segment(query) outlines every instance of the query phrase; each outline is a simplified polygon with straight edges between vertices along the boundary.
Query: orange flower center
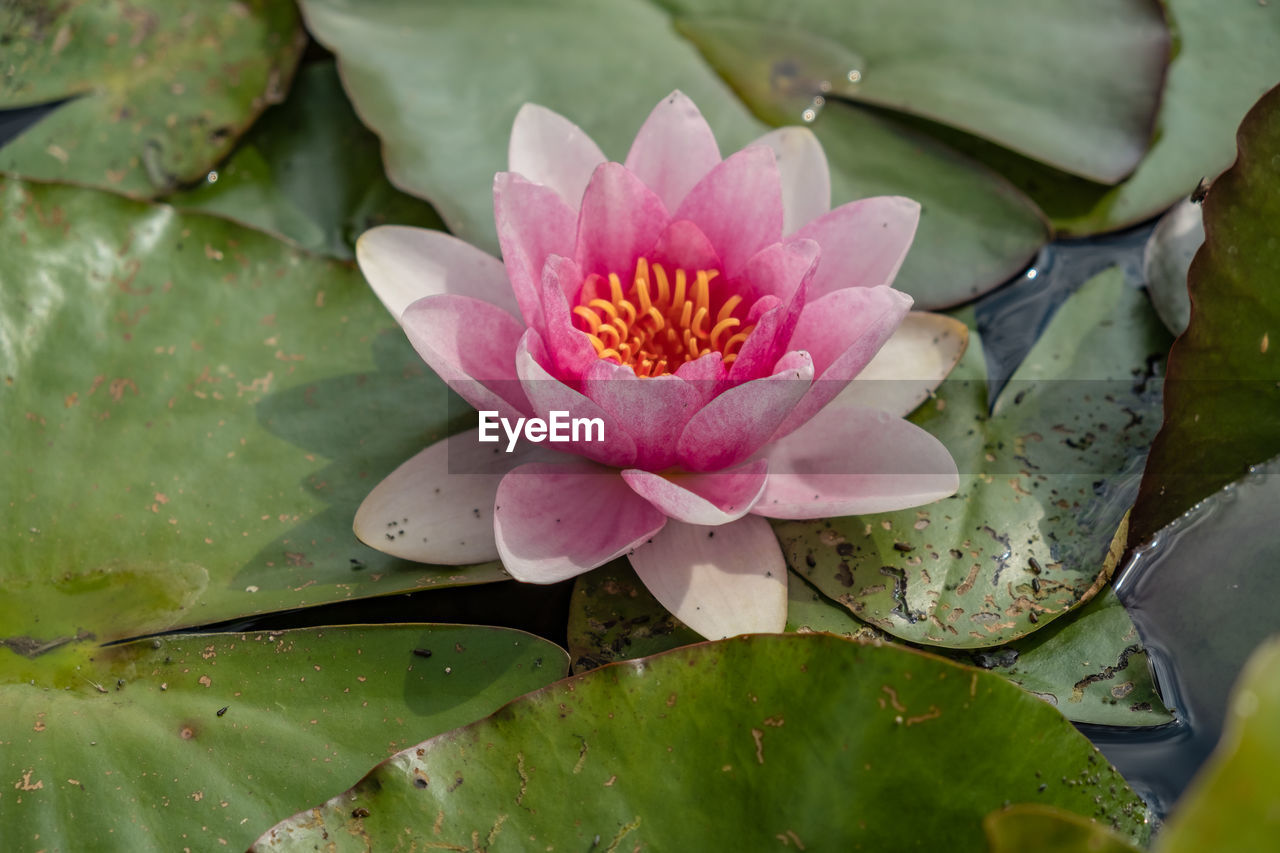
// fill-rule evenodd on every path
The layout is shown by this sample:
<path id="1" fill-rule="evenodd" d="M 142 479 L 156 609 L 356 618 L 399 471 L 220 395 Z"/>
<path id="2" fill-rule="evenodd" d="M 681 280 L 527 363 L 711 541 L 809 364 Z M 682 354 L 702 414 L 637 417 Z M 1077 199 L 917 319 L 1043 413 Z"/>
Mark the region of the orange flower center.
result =
<path id="1" fill-rule="evenodd" d="M 683 364 L 709 352 L 720 352 L 726 366 L 732 363 L 754 326 L 745 326 L 739 311 L 743 298 L 736 294 L 713 301 L 709 283 L 720 273 L 716 270 L 698 270 L 691 276 L 682 269 L 676 269 L 672 278 L 661 265 L 638 259 L 631 287 L 625 293 L 619 275 L 611 272 L 606 279 L 595 273 L 586 278 L 573 311 L 575 327 L 587 334 L 599 357 L 632 368 L 642 379 L 672 373 Z"/>

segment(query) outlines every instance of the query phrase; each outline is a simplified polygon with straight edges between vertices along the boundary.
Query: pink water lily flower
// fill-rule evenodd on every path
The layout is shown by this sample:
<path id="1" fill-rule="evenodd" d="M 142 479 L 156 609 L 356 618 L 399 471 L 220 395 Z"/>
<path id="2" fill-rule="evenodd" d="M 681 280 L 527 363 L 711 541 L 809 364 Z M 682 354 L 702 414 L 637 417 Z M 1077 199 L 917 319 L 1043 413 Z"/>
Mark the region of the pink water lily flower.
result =
<path id="1" fill-rule="evenodd" d="M 432 445 L 397 469 L 370 494 L 356 515 L 356 533 L 371 546 L 408 560 L 463 565 L 498 558 L 515 579 L 537 583 L 560 582 L 624 555 L 659 601 L 693 629 L 709 638 L 784 629 L 788 568 L 767 518 L 802 519 L 898 510 L 949 496 L 958 487 L 957 467 L 942 443 L 901 417 L 927 395 L 960 355 L 937 342 L 965 337 L 954 320 L 921 314 L 890 340 L 910 310 L 911 298 L 889 287 L 913 238 L 920 206 L 898 197 L 867 198 L 830 210 L 829 176 L 822 148 L 807 128 L 782 128 L 722 160 L 714 135 L 692 101 L 678 91 L 660 102 L 640 129 L 623 163 L 609 162 L 584 131 L 548 109 L 526 104 L 515 118 L 507 172 L 496 175 L 493 202 L 503 262 L 444 233 L 399 227 L 379 227 L 361 236 L 357 252 L 362 271 L 426 362 L 469 403 L 510 423 L 562 413 L 603 427 L 557 443 L 486 443 L 475 429 Z M 848 385 L 863 372 L 907 381 Z M 892 354 L 869 362 L 888 341 Z M 387 538 L 389 521 L 405 533 Z"/>

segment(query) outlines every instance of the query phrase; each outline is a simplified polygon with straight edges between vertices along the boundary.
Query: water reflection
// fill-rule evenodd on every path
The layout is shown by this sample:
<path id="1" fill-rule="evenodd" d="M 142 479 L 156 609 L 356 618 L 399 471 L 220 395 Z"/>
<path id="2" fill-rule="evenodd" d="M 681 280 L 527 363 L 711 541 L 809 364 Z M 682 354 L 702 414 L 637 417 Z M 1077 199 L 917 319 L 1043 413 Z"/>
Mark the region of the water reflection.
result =
<path id="1" fill-rule="evenodd" d="M 1276 506 L 1280 501 L 1280 463 L 1280 458 L 1255 468 L 1254 473 L 1218 492 L 1161 532 L 1150 544 L 1136 552 L 1115 583 L 1116 591 L 1137 627 L 1148 652 L 1162 697 L 1179 718 L 1176 724 L 1149 731 L 1084 730 L 1159 813 L 1167 810 L 1217 744 L 1227 710 L 1229 693 L 1250 653 L 1268 637 L 1280 632 L 1280 585 L 1276 584 L 1274 567 L 1280 564 L 1280 539 L 1275 534 Z"/>

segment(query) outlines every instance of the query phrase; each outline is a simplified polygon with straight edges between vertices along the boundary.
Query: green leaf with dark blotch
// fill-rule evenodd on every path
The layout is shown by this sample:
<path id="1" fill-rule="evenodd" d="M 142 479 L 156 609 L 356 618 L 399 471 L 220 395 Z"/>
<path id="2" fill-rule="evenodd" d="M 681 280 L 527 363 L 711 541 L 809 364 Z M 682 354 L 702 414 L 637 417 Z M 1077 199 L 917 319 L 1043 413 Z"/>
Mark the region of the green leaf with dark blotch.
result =
<path id="1" fill-rule="evenodd" d="M 703 49 L 725 78 L 763 115 L 782 110 L 790 122 L 800 117 L 792 106 L 798 88 L 807 84 L 806 98 L 844 97 L 923 116 L 978 135 L 1065 170 L 1102 182 L 1115 182 L 1132 171 L 1148 147 L 1168 56 L 1170 37 L 1157 0 L 1120 3 L 1098 0 L 1062 4 L 1051 0 L 990 0 L 979 7 L 942 0 L 860 0 L 850 3 L 810 0 L 781 5 L 769 0 L 657 0 L 674 12 L 681 28 Z"/>
<path id="2" fill-rule="evenodd" d="M 1227 725 L 1217 749 L 1177 804 L 1155 845 L 1157 853 L 1198 853 L 1209 850 L 1259 851 L 1273 849 L 1280 829 L 1280 641 L 1274 638 L 1258 648 L 1248 662 L 1233 691 Z"/>
<path id="3" fill-rule="evenodd" d="M 288 0 L 76 0 L 58 3 L 41 0 L 16 0 L 0 11 L 0 69 L 0 108 L 72 99 L 0 150 L 0 169 L 27 177 L 72 182 L 109 189 L 135 197 L 151 197 L 169 192 L 179 184 L 200 179 L 231 149 L 235 141 L 267 106 L 283 99 L 306 41 L 295 8 Z"/>
<path id="4" fill-rule="evenodd" d="M 1157 695 L 1137 631 L 1110 587 L 1077 610 L 1026 637 L 1004 646 L 971 651 L 937 649 L 945 657 L 997 673 L 1050 703 L 1074 722 L 1119 726 L 1156 726 L 1173 720 Z M 569 647 L 575 672 L 700 642 L 701 638 L 682 625 L 650 595 L 629 565 L 620 560 L 579 577 L 575 585 L 568 628 Z M 787 632 L 827 632 L 854 639 L 882 642 L 899 642 L 857 618 L 797 576 L 791 576 L 788 587 Z"/>
<path id="5" fill-rule="evenodd" d="M 1033 804 L 1018 804 L 992 812 L 984 821 L 990 853 L 1027 853 L 1032 850 L 1041 853 L 1141 853 L 1141 850 L 1096 821 L 1057 807 Z"/>
<path id="6" fill-rule="evenodd" d="M 1167 345 L 1167 335 L 1141 292 L 1127 286 L 1114 268 L 1089 281 L 1063 304 L 988 414 L 985 371 L 980 339 L 972 335 L 968 352 L 936 394 L 910 418 L 938 437 L 955 457 L 962 479 L 956 496 L 913 510 L 825 520 L 774 522 L 791 567 L 864 620 L 889 633 L 917 643 L 965 648 L 1001 645 L 1042 627 L 1091 596 L 1114 568 L 1124 539 L 1117 531 L 1130 504 L 1141 461 L 1160 419 L 1158 388 L 1149 380 Z"/>
<path id="7" fill-rule="evenodd" d="M 1101 186 L 1051 169 L 980 140 L 939 128 L 941 138 L 998 169 L 1032 197 L 1047 213 L 1061 237 L 1084 236 L 1123 228 L 1154 216 L 1194 190 L 1201 178 L 1211 178 L 1230 166 L 1236 153 L 1232 132 L 1255 101 L 1280 79 L 1280 7 L 1275 3 L 1253 2 L 1207 3 L 1202 0 L 1165 0 L 1176 41 L 1151 149 L 1132 176 L 1116 187 Z"/>
<path id="8" fill-rule="evenodd" d="M 171 207 L 132 202 L 104 192 L 0 181 L 0 462 L 5 472 L 6 511 L 0 519 L 0 621 L 7 636 L 30 636 L 42 644 L 88 631 L 103 640 L 271 610 L 426 587 L 490 581 L 506 577 L 498 564 L 442 568 L 399 562 L 359 543 L 350 529 L 355 509 L 371 487 L 412 453 L 463 425 L 468 408 L 429 373 L 353 267 L 305 255 L 265 235 L 213 217 L 177 214 Z"/>
<path id="9" fill-rule="evenodd" d="M 996 677 L 903 648 L 864 645 L 824 634 L 750 636 L 699 645 L 573 677 L 509 704 L 488 719 L 408 749 L 376 768 L 353 789 L 280 824 L 260 839 L 254 849 L 302 850 L 324 842 L 356 849 L 435 844 L 494 850 L 560 849 L 755 850 L 782 848 L 890 850 L 914 849 L 985 850 L 981 819 L 1007 800 L 1044 802 L 1092 816 L 1101 807 L 1106 823 L 1137 842 L 1147 833 L 1145 806 L 1101 756 L 1058 712 Z M 692 803 L 703 803 L 696 820 L 682 819 Z M 916 804 L 909 820 L 902 820 L 903 803 Z"/>
<path id="10" fill-rule="evenodd" d="M 682 38 L 671 15 L 647 0 L 549 0 L 535 5 L 506 2 L 445 2 L 306 0 L 301 4 L 312 34 L 337 53 L 345 84 L 363 120 L 383 139 L 389 173 L 397 185 L 432 201 L 454 234 L 496 252 L 491 193 L 494 173 L 505 169 L 511 124 L 520 105 L 533 101 L 558 111 L 584 128 L 610 158 L 623 159 L 636 131 L 654 105 L 674 89 L 681 89 L 696 102 L 716 133 L 724 154 L 738 149 L 770 129 L 721 80 L 694 44 Z M 826 147 L 833 173 L 833 201 L 838 204 L 870 192 L 908 195 L 923 203 L 920 234 L 897 286 L 915 296 L 918 308 L 951 305 L 988 290 L 1024 266 L 1048 237 L 1040 211 L 1004 180 L 956 154 L 853 107 L 829 105 L 813 124 Z M 580 57 L 597 56 L 609 45 L 626 45 L 627 56 L 643 57 L 643 74 L 631 60 L 603 59 L 583 74 Z M 809 36 L 780 43 L 783 47 L 812 44 Z M 804 8 L 827 9 L 823 3 L 807 2 Z M 769 69 L 761 64 L 751 82 Z M 799 112 L 778 120 L 799 121 Z M 423 84 L 445 79 L 450 85 Z"/>
<path id="11" fill-rule="evenodd" d="M 231 158 L 216 170 L 216 180 L 164 199 L 180 208 L 214 213 L 291 240 L 302 248 L 353 260 L 355 239 L 366 229 L 389 222 L 437 229 L 443 226 L 432 207 L 393 188 L 383 173 L 378 140 L 358 120 L 344 94 L 333 63 L 325 61 L 302 66 L 285 103 L 266 112 L 240 143 Z"/>
<path id="12" fill-rule="evenodd" d="M 1280 455 L 1280 291 L 1275 282 L 1280 265 L 1280 237 L 1275 224 L 1280 221 L 1280 85 L 1261 99 L 1241 124 L 1238 135 L 1239 155 L 1235 165 L 1216 180 L 1203 204 L 1205 243 L 1192 262 L 1187 282 L 1193 306 L 1189 327 L 1171 348 L 1165 395 L 1165 424 L 1155 439 L 1134 512 L 1130 543 L 1141 543 L 1204 497 L 1245 474 L 1249 466 Z"/>
<path id="13" fill-rule="evenodd" d="M 355 779 L 371 764 L 424 738 L 479 719 L 515 697 L 560 678 L 568 671 L 565 653 L 551 643 L 518 631 L 462 626 L 397 625 L 234 634 L 174 635 L 103 648 L 91 643 L 70 644 L 33 659 L 0 647 L 0 743 L 0 772 L 5 782 L 0 808 L 6 851 L 118 849 L 132 851 L 242 849 L 283 814 L 311 805 Z"/>

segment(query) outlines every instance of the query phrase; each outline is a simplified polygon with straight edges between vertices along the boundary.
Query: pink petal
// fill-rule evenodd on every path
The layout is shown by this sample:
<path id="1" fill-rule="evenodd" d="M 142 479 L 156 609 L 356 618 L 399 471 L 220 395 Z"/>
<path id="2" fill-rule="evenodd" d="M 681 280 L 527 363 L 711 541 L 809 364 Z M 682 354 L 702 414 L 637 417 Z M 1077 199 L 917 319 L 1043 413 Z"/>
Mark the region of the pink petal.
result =
<path id="1" fill-rule="evenodd" d="M 968 344 L 969 331 L 964 323 L 946 315 L 913 311 L 908 313 L 899 327 L 851 383 L 832 401 L 831 406 L 852 405 L 874 408 L 902 416 L 911 412 L 927 399 L 958 363 Z"/>
<path id="2" fill-rule="evenodd" d="M 564 465 L 530 464 L 513 470 L 503 478 L 496 494 L 494 529 L 500 558 L 508 572 L 518 580 L 535 583 L 552 583 L 581 574 L 626 553 L 655 535 L 666 524 L 666 516 L 629 489 L 616 471 L 583 462 Z"/>
<path id="3" fill-rule="evenodd" d="M 495 176 L 494 189 L 495 220 L 506 271 L 522 315 L 530 328 L 543 329 L 539 289 L 544 264 L 549 255 L 572 256 L 576 229 L 576 216 L 555 191 L 512 173 L 500 173 Z"/>
<path id="4" fill-rule="evenodd" d="M 821 379 L 836 366 L 841 367 L 841 378 L 850 379 L 867 364 L 908 313 L 913 300 L 910 296 L 886 286 L 870 288 L 849 288 L 829 294 L 808 303 L 802 311 L 789 345 L 790 349 L 807 351 L 813 359 L 816 374 Z"/>
<path id="5" fill-rule="evenodd" d="M 498 552 L 494 537 L 493 507 L 500 480 L 507 471 L 526 462 L 558 456 L 537 445 L 521 445 L 511 454 L 498 445 L 478 442 L 478 430 L 469 430 L 433 444 L 406 461 L 374 488 L 357 510 L 353 524 L 356 535 L 369 546 L 402 559 L 442 565 L 462 565 L 498 559 Z"/>
<path id="6" fill-rule="evenodd" d="M 758 500 L 765 487 L 767 478 L 767 462 L 755 459 L 728 471 L 700 474 L 676 473 L 659 474 L 637 469 L 629 469 L 622 472 L 623 479 L 630 487 L 669 517 L 688 524 L 709 525 L 722 525 L 744 516 Z"/>
<path id="7" fill-rule="evenodd" d="M 796 429 L 836 397 L 867 364 L 893 332 L 910 308 L 911 297 L 887 287 L 872 288 L 850 288 L 836 292 L 806 305 L 789 346 L 808 352 L 813 359 L 818 378 L 775 435 L 776 439 Z"/>
<path id="8" fill-rule="evenodd" d="M 568 418 L 600 419 L 603 424 L 603 441 L 585 440 L 556 443 L 556 449 L 577 454 L 614 467 L 627 467 L 634 463 L 637 453 L 635 442 L 615 417 L 592 400 L 554 376 L 548 371 L 549 358 L 544 344 L 536 332 L 528 329 L 518 343 L 513 361 L 525 394 L 537 416 L 549 421 L 552 412 L 565 412 Z M 592 438 L 599 438 L 598 434 L 593 431 Z"/>
<path id="9" fill-rule="evenodd" d="M 660 199 L 637 177 L 620 164 L 608 162 L 597 167 L 584 194 L 578 220 L 575 258 L 584 275 L 618 273 L 628 285 L 637 259 L 650 251 L 669 220 L 668 212 Z"/>
<path id="10" fill-rule="evenodd" d="M 670 223 L 659 236 L 648 260 L 663 266 L 666 270 L 682 269 L 695 272 L 699 270 L 721 270 L 720 259 L 710 241 L 695 224 L 687 220 L 677 220 Z"/>
<path id="11" fill-rule="evenodd" d="M 519 310 L 502 262 L 451 235 L 438 231 L 402 226 L 379 226 L 363 233 L 356 243 L 357 260 L 362 272 L 378 297 L 398 322 L 406 307 L 421 297 L 445 293 L 452 293 L 481 299 L 519 317 Z"/>
<path id="12" fill-rule="evenodd" d="M 408 338 L 424 361 L 457 393 L 478 409 L 498 410 L 505 418 L 531 412 L 530 406 L 521 389 L 515 369 L 515 342 L 524 330 L 522 324 L 510 314 L 486 302 L 468 297 L 451 294 L 440 294 L 415 301 L 403 314 L 401 322 Z"/>
<path id="13" fill-rule="evenodd" d="M 875 287 L 891 284 L 909 249 L 918 223 L 920 205 L 911 199 L 887 196 L 862 199 L 842 206 L 800 228 L 792 239 L 808 238 L 817 241 L 822 246 L 822 256 L 810 290 L 810 298 L 815 300 L 839 289 L 853 287 Z"/>
<path id="14" fill-rule="evenodd" d="M 754 298 L 769 296 L 776 298 L 780 303 L 758 318 L 751 334 L 743 344 L 730 371 L 731 380 L 745 379 L 768 372 L 787 349 L 806 301 L 807 285 L 818 260 L 819 248 L 815 242 L 807 239 L 785 243 L 775 243 L 757 253 L 746 265 L 740 277 L 743 283 L 754 291 Z"/>
<path id="15" fill-rule="evenodd" d="M 780 240 L 783 217 L 779 171 L 773 151 L 765 146 L 750 146 L 726 159 L 705 176 L 687 195 L 672 219 L 690 219 L 706 234 L 722 260 L 726 274 L 733 279 L 749 259 L 764 247 Z"/>
<path id="16" fill-rule="evenodd" d="M 782 234 L 793 234 L 797 229 L 829 212 L 831 191 L 828 162 L 821 144 L 808 127 L 788 126 L 769 132 L 755 142 L 771 148 L 775 153 L 781 177 L 783 213 Z"/>
<path id="17" fill-rule="evenodd" d="M 572 260 L 553 254 L 544 266 L 541 292 L 545 329 L 545 342 L 558 376 L 578 378 L 592 365 L 600 361 L 587 335 L 573 325 L 568 294 L 579 289 L 583 279 L 580 269 Z"/>
<path id="18" fill-rule="evenodd" d="M 557 113 L 542 106 L 526 103 L 521 107 L 514 121 L 509 144 L 509 171 L 520 174 L 531 181 L 552 188 L 573 211 L 577 211 L 587 184 L 596 166 L 605 161 L 605 157 L 594 141 L 576 125 Z"/>
<path id="19" fill-rule="evenodd" d="M 705 354 L 692 361 L 683 363 L 673 374 L 707 392 L 707 399 L 710 399 L 710 391 L 718 387 L 719 383 L 726 378 L 727 372 L 724 366 L 721 354 L 713 351 Z"/>
<path id="20" fill-rule="evenodd" d="M 769 524 L 760 518 L 748 516 L 720 527 L 704 527 L 672 521 L 650 542 L 636 549 L 628 558 L 636 572 L 656 599 L 682 622 L 711 641 L 744 633 L 777 633 L 783 631 L 786 619 L 788 574 L 780 546 Z"/>
<path id="21" fill-rule="evenodd" d="M 598 358 L 587 368 L 583 378 L 583 392 L 610 415 L 635 440 L 636 454 L 633 465 L 652 470 L 659 470 L 674 465 L 676 460 L 675 444 L 688 421 L 707 400 L 712 389 L 709 383 L 695 384 L 673 375 L 640 380 L 631 368 Z"/>
<path id="22" fill-rule="evenodd" d="M 763 496 L 751 512 L 773 518 L 806 519 L 885 512 L 922 505 L 954 494 L 959 485 L 956 464 L 945 446 L 928 432 L 896 416 L 879 410 L 830 405 L 794 432 L 769 447 L 764 457 L 769 461 L 769 480 Z"/>
<path id="23" fill-rule="evenodd" d="M 723 392 L 690 419 L 677 442 L 677 453 L 682 467 L 690 471 L 716 471 L 738 464 L 754 454 L 771 436 L 810 387 L 813 376 L 813 365 L 804 354 L 796 354 L 772 375 L 737 385 Z"/>
<path id="24" fill-rule="evenodd" d="M 668 210 L 675 210 L 695 184 L 722 160 L 712 131 L 692 100 L 681 92 L 675 91 L 656 106 L 638 132 L 624 164 L 661 198 Z"/>

